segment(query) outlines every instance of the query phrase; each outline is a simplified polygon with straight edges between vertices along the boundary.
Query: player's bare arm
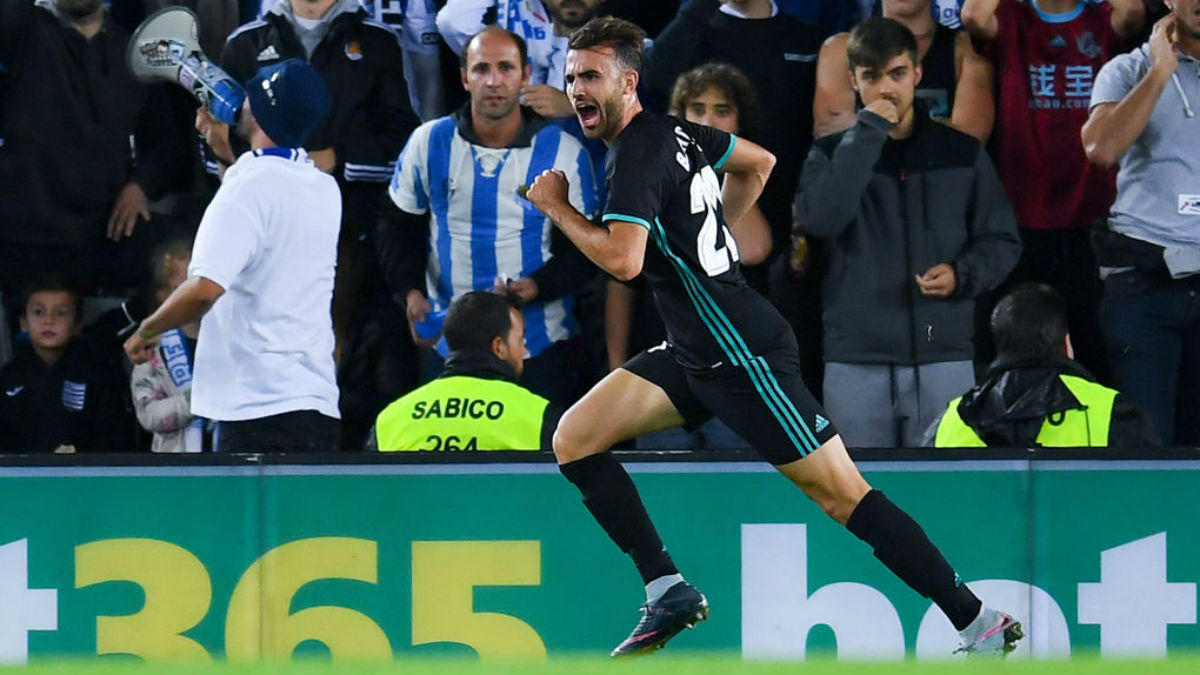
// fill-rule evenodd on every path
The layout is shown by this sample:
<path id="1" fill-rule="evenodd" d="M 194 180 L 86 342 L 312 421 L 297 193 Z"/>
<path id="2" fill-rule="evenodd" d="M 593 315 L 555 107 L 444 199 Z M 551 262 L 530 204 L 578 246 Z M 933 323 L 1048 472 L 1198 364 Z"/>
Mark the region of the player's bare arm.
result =
<path id="1" fill-rule="evenodd" d="M 727 222 L 734 223 L 738 222 L 758 200 L 776 162 L 775 156 L 764 148 L 738 136 L 732 152 L 720 169 L 725 173 L 722 190 L 723 213 Z"/>
<path id="2" fill-rule="evenodd" d="M 648 231 L 639 225 L 620 221 L 612 221 L 607 228 L 595 225 L 573 207 L 568 200 L 568 181 L 562 171 L 548 170 L 538 176 L 526 194 L 528 200 L 561 229 L 576 246 L 583 253 L 595 264 L 614 277 L 623 281 L 631 280 L 641 272 L 648 235 Z M 753 203 L 753 198 L 742 210 Z M 761 183 L 757 189 L 761 193 Z"/>

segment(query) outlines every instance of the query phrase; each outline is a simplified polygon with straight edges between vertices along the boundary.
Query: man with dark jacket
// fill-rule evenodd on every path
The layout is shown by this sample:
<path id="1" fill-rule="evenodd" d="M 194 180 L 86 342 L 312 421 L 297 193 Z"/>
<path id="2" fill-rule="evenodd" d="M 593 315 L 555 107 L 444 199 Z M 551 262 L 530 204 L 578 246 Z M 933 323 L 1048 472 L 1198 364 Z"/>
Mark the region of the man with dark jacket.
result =
<path id="1" fill-rule="evenodd" d="M 991 366 L 984 382 L 950 402 L 941 419 L 927 431 L 926 445 L 940 447 L 1152 447 L 1160 444 L 1155 429 L 1128 397 L 1097 383 L 1091 374 L 1074 360 L 1064 300 L 1058 292 L 1046 284 L 1023 284 L 999 301 L 991 317 L 991 328 L 999 356 Z"/>
<path id="2" fill-rule="evenodd" d="M 436 451 L 549 450 L 561 410 L 540 396 L 517 384 L 525 361 L 525 324 L 520 310 L 511 297 L 486 291 L 471 291 L 455 299 L 448 310 L 443 331 L 450 351 L 441 376 L 395 401 L 379 414 L 374 431 L 368 437 L 367 449 L 383 451 Z"/>
<path id="3" fill-rule="evenodd" d="M 358 449 L 377 411 L 397 395 L 415 385 L 415 349 L 403 339 L 386 341 L 371 339 L 380 324 L 389 325 L 403 321 L 388 296 L 377 262 L 374 234 L 379 201 L 392 174 L 395 158 L 419 121 L 411 109 L 400 42 L 390 26 L 373 21 L 358 0 L 279 0 L 261 19 L 242 26 L 230 36 L 221 55 L 221 66 L 241 83 L 251 78 L 259 68 L 293 58 L 304 59 L 322 75 L 333 101 L 328 117 L 310 134 L 305 148 L 318 167 L 335 175 L 341 192 L 343 208 L 333 306 L 345 447 Z"/>
<path id="4" fill-rule="evenodd" d="M 914 103 L 914 88 L 921 75 L 915 38 L 906 27 L 890 19 L 871 19 L 854 28 L 847 48 L 853 82 L 865 105 L 852 129 L 817 140 L 804 167 L 796 207 L 797 225 L 810 235 L 829 240 L 831 265 L 823 288 L 826 372 L 824 385 L 825 407 L 839 422 L 849 446 L 912 447 L 951 398 L 974 384 L 972 331 L 975 296 L 999 285 L 1015 264 L 1021 251 L 1012 210 L 983 147 L 975 138 L 930 119 Z"/>
<path id="5" fill-rule="evenodd" d="M 109 18 L 103 0 L 7 0 L 0 4 L 0 291 L 12 316 L 20 315 L 21 292 L 34 274 L 43 269 L 71 269 L 88 286 L 107 273 L 120 274 L 120 270 L 107 269 L 104 261 L 113 260 L 114 242 L 133 235 L 138 219 L 149 219 L 148 201 L 158 198 L 186 167 L 187 135 L 184 128 L 173 128 L 164 85 L 147 86 L 135 80 L 124 63 L 129 33 Z"/>

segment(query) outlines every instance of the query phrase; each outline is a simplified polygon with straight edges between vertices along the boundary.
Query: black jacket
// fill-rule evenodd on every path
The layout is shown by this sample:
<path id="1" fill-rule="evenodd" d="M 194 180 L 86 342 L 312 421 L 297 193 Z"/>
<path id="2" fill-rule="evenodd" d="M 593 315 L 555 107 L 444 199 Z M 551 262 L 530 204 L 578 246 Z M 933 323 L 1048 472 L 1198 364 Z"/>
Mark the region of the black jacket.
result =
<path id="1" fill-rule="evenodd" d="M 136 450 L 135 434 L 129 380 L 123 371 L 115 369 L 85 342 L 75 339 L 56 365 L 47 366 L 27 343 L 18 346 L 12 361 L 0 369 L 0 453 L 49 453 L 61 445 L 73 445 L 80 452 L 128 452 Z"/>
<path id="2" fill-rule="evenodd" d="M 798 226 L 810 236 L 829 240 L 830 268 L 823 285 L 825 360 L 835 362 L 909 365 L 973 359 L 974 297 L 1001 284 L 1018 260 L 1021 248 L 1013 212 L 990 159 L 977 139 L 928 118 L 926 111 L 917 105 L 914 134 L 905 142 L 888 144 L 888 122 L 872 112 L 861 110 L 854 128 L 816 140 L 802 171 L 795 213 Z M 940 263 L 952 264 L 958 282 L 952 296 L 944 300 L 923 296 L 914 278 Z"/>
<path id="3" fill-rule="evenodd" d="M 341 183 L 361 182 L 383 184 L 389 183 L 396 158 L 418 121 L 411 109 L 407 86 L 403 73 L 403 56 L 397 36 L 388 26 L 371 21 L 366 10 L 359 6 L 355 11 L 342 13 L 334 18 L 328 32 L 308 59 L 289 19 L 276 12 L 267 13 L 261 20 L 246 24 L 230 35 L 220 58 L 222 67 L 237 81 L 245 83 L 262 67 L 291 58 L 306 59 L 323 77 L 332 97 L 332 107 L 324 120 L 311 134 L 305 147 L 311 151 L 333 147 L 337 156 L 336 175 Z"/>
<path id="4" fill-rule="evenodd" d="M 165 84 L 148 86 L 136 81 L 126 66 L 125 51 L 130 34 L 106 17 L 101 31 L 90 40 L 33 0 L 4 0 L 0 5 L 0 149 L 0 243 L 58 246 L 79 246 L 102 239 L 116 195 L 127 182 L 137 182 L 152 201 L 188 167 L 188 137 L 185 130 L 174 127 Z"/>
<path id="5" fill-rule="evenodd" d="M 1065 358 L 1016 361 L 1001 358 L 992 364 L 984 381 L 963 395 L 958 408 L 959 417 L 989 446 L 1006 447 L 1033 447 L 1047 416 L 1079 408 L 1080 402 L 1061 380 L 1059 375 L 1070 375 L 1094 382 L 1095 378 L 1080 365 Z M 1108 441 L 1110 447 L 1156 447 L 1160 445 L 1157 435 L 1149 421 L 1127 396 L 1117 392 L 1113 405 Z"/>

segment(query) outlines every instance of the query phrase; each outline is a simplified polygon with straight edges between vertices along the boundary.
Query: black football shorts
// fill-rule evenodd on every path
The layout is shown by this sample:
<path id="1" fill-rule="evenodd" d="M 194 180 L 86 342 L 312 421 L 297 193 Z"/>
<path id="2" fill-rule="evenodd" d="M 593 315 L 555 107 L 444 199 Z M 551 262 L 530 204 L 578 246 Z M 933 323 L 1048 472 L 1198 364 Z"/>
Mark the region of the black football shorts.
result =
<path id="1" fill-rule="evenodd" d="M 690 368 L 679 364 L 672 355 L 670 346 L 659 346 L 641 353 L 622 366 L 626 370 L 662 388 L 685 421 L 685 429 L 695 429 L 714 415 L 748 442 L 764 459 L 773 464 L 785 464 L 806 456 L 835 435 L 837 431 L 805 385 L 800 374 L 798 357 L 793 350 L 782 350 L 765 357 L 757 357 L 742 365 L 722 364 L 712 368 Z"/>

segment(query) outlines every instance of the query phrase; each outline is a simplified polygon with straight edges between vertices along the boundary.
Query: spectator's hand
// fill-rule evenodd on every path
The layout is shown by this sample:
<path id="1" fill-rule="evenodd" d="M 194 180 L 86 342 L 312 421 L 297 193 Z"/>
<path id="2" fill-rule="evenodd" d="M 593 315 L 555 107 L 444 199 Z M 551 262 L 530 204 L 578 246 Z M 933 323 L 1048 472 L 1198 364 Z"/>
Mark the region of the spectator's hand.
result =
<path id="1" fill-rule="evenodd" d="M 216 157 L 227 164 L 232 164 L 236 159 L 229 140 L 229 125 L 225 124 L 214 119 L 206 107 L 201 106 L 197 110 L 195 121 L 195 128 L 202 135 Z"/>
<path id="2" fill-rule="evenodd" d="M 527 303 L 534 300 L 538 297 L 539 291 L 537 284 L 532 278 L 525 277 L 516 279 L 508 279 L 498 276 L 494 281 L 494 291 L 497 293 L 510 296 L 514 296 L 520 299 L 522 303 Z"/>
<path id="3" fill-rule="evenodd" d="M 559 170 L 547 169 L 540 174 L 526 192 L 525 197 L 545 214 L 555 207 L 569 204 L 568 197 L 568 189 L 569 185 L 565 173 Z"/>
<path id="4" fill-rule="evenodd" d="M 124 350 L 131 362 L 136 365 L 150 361 L 153 357 L 161 336 L 155 336 L 148 339 L 141 336 L 140 329 L 132 334 L 124 343 Z"/>
<path id="5" fill-rule="evenodd" d="M 337 159 L 335 150 L 332 147 L 321 150 L 308 151 L 308 155 L 313 161 L 317 168 L 326 173 L 332 173 L 336 167 Z"/>
<path id="6" fill-rule="evenodd" d="M 114 241 L 119 241 L 123 236 L 128 237 L 132 235 L 139 216 L 148 222 L 151 217 L 148 208 L 148 199 L 139 184 L 131 182 L 126 184 L 118 195 L 107 223 L 107 236 Z"/>
<path id="7" fill-rule="evenodd" d="M 1151 68 L 1160 69 L 1165 73 L 1174 73 L 1178 67 L 1178 58 L 1176 48 L 1178 36 L 1177 20 L 1174 14 L 1170 13 L 1156 22 L 1153 28 L 1149 41 L 1150 50 L 1153 62 Z"/>
<path id="8" fill-rule="evenodd" d="M 432 307 L 425 295 L 418 290 L 414 289 L 409 291 L 406 297 L 406 312 L 413 341 L 419 347 L 431 347 L 437 343 L 438 338 L 423 338 L 418 334 L 415 324 L 420 321 L 424 321 L 428 313 L 432 311 Z"/>
<path id="9" fill-rule="evenodd" d="M 521 90 L 523 104 L 544 117 L 551 118 L 565 118 L 574 116 L 575 110 L 565 92 L 548 85 L 527 85 Z"/>
<path id="10" fill-rule="evenodd" d="M 953 266 L 943 263 L 931 268 L 922 275 L 916 276 L 916 282 L 924 296 L 936 298 L 949 298 L 956 289 L 956 276 Z"/>
<path id="11" fill-rule="evenodd" d="M 875 99 L 870 105 L 865 107 L 865 109 L 886 119 L 890 124 L 894 125 L 899 122 L 899 117 L 896 103 L 886 98 Z"/>

